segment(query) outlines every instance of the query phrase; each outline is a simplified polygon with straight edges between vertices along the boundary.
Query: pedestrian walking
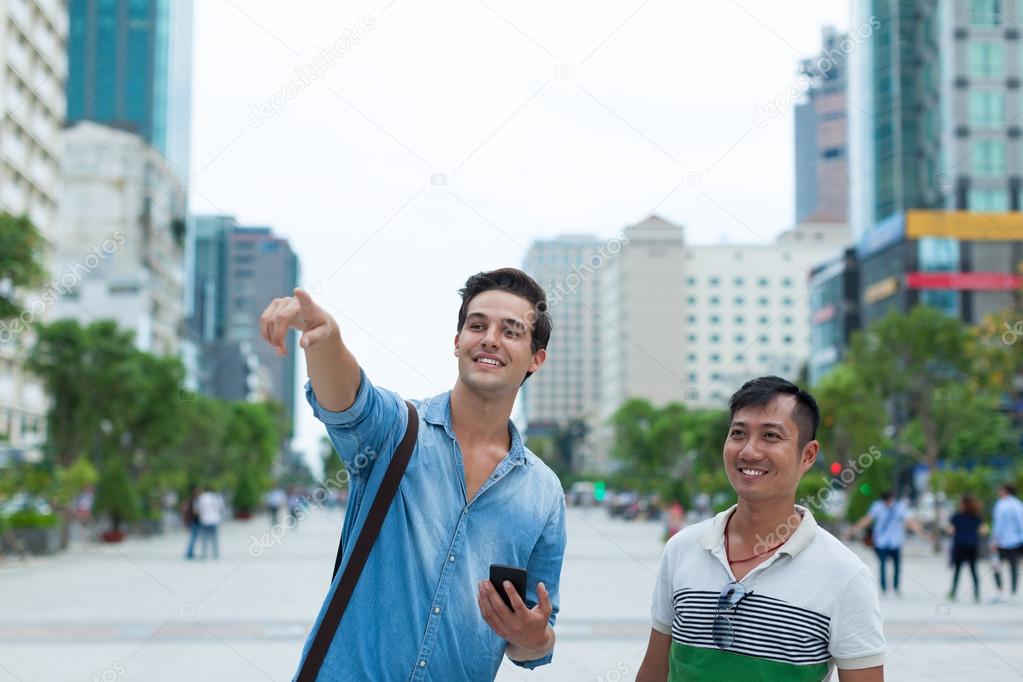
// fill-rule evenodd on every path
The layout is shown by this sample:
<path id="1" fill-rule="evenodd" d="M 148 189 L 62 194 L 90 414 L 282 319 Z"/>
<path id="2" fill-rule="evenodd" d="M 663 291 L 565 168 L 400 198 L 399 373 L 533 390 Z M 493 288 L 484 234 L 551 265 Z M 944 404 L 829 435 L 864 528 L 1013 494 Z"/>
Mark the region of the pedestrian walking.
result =
<path id="1" fill-rule="evenodd" d="M 951 561 L 954 568 L 952 582 L 948 597 L 951 602 L 957 600 L 957 587 L 961 569 L 964 563 L 969 567 L 973 583 L 974 602 L 980 602 L 980 584 L 977 571 L 977 562 L 981 536 L 987 533 L 987 528 L 983 521 L 983 509 L 981 501 L 970 495 L 965 495 L 961 498 L 958 512 L 952 516 L 946 530 L 952 536 L 951 551 Z"/>
<path id="2" fill-rule="evenodd" d="M 189 533 L 189 537 L 185 554 L 185 558 L 190 560 L 194 558 L 194 549 L 199 533 L 200 528 L 198 515 L 195 507 L 196 501 L 201 491 L 200 486 L 194 486 L 191 492 L 183 501 L 180 508 L 182 523 Z"/>
<path id="3" fill-rule="evenodd" d="M 195 511 L 198 518 L 199 532 L 199 540 L 201 551 L 201 559 L 207 559 L 207 549 L 212 548 L 212 559 L 219 559 L 219 545 L 218 532 L 219 526 L 222 521 L 225 508 L 224 500 L 220 494 L 209 489 L 204 488 L 195 501 Z"/>
<path id="4" fill-rule="evenodd" d="M 854 524 L 846 533 L 851 537 L 868 525 L 872 526 L 872 542 L 879 564 L 879 580 L 882 594 L 887 594 L 887 563 L 891 559 L 892 567 L 892 588 L 895 595 L 900 597 L 901 551 L 906 539 L 906 528 L 924 537 L 927 533 L 920 524 L 910 516 L 908 506 L 903 500 L 896 500 L 893 492 L 889 490 L 882 493 L 880 499 L 875 501 L 869 508 L 867 514 Z"/>
<path id="5" fill-rule="evenodd" d="M 998 593 L 993 602 L 1005 601 L 1005 587 L 1002 574 L 1002 567 L 1007 564 L 1009 571 L 1011 596 L 1014 601 L 1017 595 L 1019 566 L 1020 559 L 1023 554 L 1023 504 L 1017 496 L 1014 488 L 1007 483 L 998 487 L 998 499 L 995 503 L 992 514 L 991 548 L 996 568 L 994 576 Z"/>
<path id="6" fill-rule="evenodd" d="M 722 449 L 726 475 L 738 498 L 737 504 L 708 520 L 684 528 L 666 544 L 654 590 L 650 639 L 636 682 L 747 680 L 825 681 L 837 667 L 841 682 L 872 682 L 882 680 L 885 639 L 877 595 L 868 567 L 840 541 L 818 525 L 809 509 L 794 503 L 800 477 L 815 464 L 820 445 L 815 436 L 821 417 L 814 397 L 779 377 L 762 377 L 745 383 L 730 399 L 731 423 Z"/>
<path id="7" fill-rule="evenodd" d="M 278 487 L 276 487 L 267 494 L 266 503 L 270 516 L 270 525 L 274 526 L 278 525 L 280 513 L 287 503 L 288 499 L 285 491 Z"/>

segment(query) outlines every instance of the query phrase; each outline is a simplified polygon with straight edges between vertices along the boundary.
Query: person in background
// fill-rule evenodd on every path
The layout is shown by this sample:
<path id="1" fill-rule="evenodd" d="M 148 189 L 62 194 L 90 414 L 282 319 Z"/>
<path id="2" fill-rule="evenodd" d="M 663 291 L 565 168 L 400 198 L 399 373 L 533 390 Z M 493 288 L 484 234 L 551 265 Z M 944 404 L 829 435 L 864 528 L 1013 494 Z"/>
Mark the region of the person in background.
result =
<path id="1" fill-rule="evenodd" d="M 195 511 L 198 518 L 200 544 L 201 548 L 201 558 L 206 560 L 208 547 L 212 544 L 212 553 L 213 559 L 219 559 L 218 529 L 223 517 L 225 506 L 223 499 L 219 493 L 204 488 L 195 501 Z"/>
<path id="2" fill-rule="evenodd" d="M 873 545 L 880 565 L 879 580 L 882 594 L 887 594 L 886 566 L 888 559 L 892 560 L 893 569 L 892 584 L 894 594 L 900 597 L 901 550 L 906 538 L 905 531 L 907 527 L 914 532 L 922 536 L 927 534 L 921 525 L 909 516 L 909 509 L 904 501 L 896 500 L 891 490 L 882 493 L 881 498 L 873 503 L 868 510 L 867 514 L 849 529 L 848 533 L 850 537 L 872 523 Z"/>
<path id="3" fill-rule="evenodd" d="M 951 557 L 954 568 L 952 583 L 948 597 L 951 602 L 956 600 L 957 587 L 961 568 L 964 563 L 969 564 L 974 590 L 974 601 L 980 603 L 980 586 L 976 565 L 981 535 L 986 534 L 987 528 L 983 521 L 983 509 L 981 501 L 970 495 L 965 495 L 961 498 L 959 511 L 953 515 L 946 529 L 952 537 Z"/>
<path id="4" fill-rule="evenodd" d="M 270 515 L 270 521 L 272 527 L 278 524 L 281 509 L 284 508 L 288 501 L 286 493 L 280 487 L 276 487 L 268 493 L 266 498 L 266 502 Z"/>
<path id="5" fill-rule="evenodd" d="M 1012 598 L 1015 599 L 1017 594 L 1019 565 L 1020 557 L 1023 552 L 1023 503 L 1016 497 L 1015 490 L 1011 485 L 1004 484 L 998 487 L 998 499 L 993 507 L 992 518 L 991 547 L 993 553 L 997 553 L 996 567 L 1006 562 L 1009 566 L 1011 591 Z M 994 573 L 998 594 L 992 601 L 996 603 L 1005 600 L 1001 570 L 999 566 Z"/>
<path id="6" fill-rule="evenodd" d="M 200 486 L 194 486 L 190 495 L 187 496 L 180 508 L 183 526 L 189 531 L 189 538 L 185 558 L 190 560 L 194 558 L 194 550 L 199 531 L 199 525 L 198 516 L 195 509 L 196 501 L 201 491 Z"/>

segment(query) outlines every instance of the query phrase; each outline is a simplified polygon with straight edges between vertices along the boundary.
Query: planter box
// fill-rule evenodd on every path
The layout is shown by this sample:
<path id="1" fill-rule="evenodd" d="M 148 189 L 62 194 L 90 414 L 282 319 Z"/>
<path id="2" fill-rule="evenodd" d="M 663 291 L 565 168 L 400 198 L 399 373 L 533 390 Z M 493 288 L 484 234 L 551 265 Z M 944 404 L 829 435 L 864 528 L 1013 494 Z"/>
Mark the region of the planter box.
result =
<path id="1" fill-rule="evenodd" d="M 16 554 L 46 555 L 56 553 L 59 548 L 59 529 L 55 527 L 45 528 L 21 528 L 9 529 L 5 534 L 3 545 L 5 552 Z"/>
<path id="2" fill-rule="evenodd" d="M 240 520 L 250 520 L 253 516 L 253 512 L 250 510 L 236 510 L 234 513 L 234 518 Z"/>
<path id="3" fill-rule="evenodd" d="M 102 533 L 101 537 L 104 542 L 111 543 L 118 543 L 122 541 L 127 534 L 123 531 L 119 531 L 107 530 Z"/>

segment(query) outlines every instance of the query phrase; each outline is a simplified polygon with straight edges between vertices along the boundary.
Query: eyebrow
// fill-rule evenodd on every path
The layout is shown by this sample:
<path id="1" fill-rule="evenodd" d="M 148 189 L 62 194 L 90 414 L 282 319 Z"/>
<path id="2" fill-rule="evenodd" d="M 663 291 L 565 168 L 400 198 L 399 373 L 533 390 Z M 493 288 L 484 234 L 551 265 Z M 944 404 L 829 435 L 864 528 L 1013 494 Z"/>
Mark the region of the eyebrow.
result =
<path id="1" fill-rule="evenodd" d="M 763 430 L 770 429 L 779 430 L 787 435 L 787 431 L 781 423 L 767 422 L 758 425 Z M 731 427 L 741 427 L 748 428 L 748 423 L 741 421 L 732 422 Z"/>

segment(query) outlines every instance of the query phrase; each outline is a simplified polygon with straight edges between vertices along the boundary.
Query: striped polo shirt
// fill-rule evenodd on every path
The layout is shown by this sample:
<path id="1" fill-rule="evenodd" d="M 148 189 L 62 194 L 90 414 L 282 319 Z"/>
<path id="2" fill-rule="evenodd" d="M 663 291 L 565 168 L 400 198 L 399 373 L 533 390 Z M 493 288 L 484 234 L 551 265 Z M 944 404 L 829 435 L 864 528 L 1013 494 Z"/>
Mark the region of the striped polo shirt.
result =
<path id="1" fill-rule="evenodd" d="M 724 546 L 724 528 L 736 505 L 706 521 L 685 528 L 670 539 L 663 553 L 652 605 L 653 629 L 671 636 L 669 680 L 819 681 L 827 678 L 835 666 L 841 669 L 860 669 L 882 665 L 885 649 L 883 623 L 872 575 L 866 565 L 830 533 L 818 527 L 809 509 L 796 505 L 803 517 L 799 526 L 773 556 L 746 575 L 741 582 L 747 593 L 737 606 L 722 612 L 729 620 L 734 639 L 725 649 L 716 645 L 713 635 L 719 592 L 735 578 L 727 562 Z"/>

